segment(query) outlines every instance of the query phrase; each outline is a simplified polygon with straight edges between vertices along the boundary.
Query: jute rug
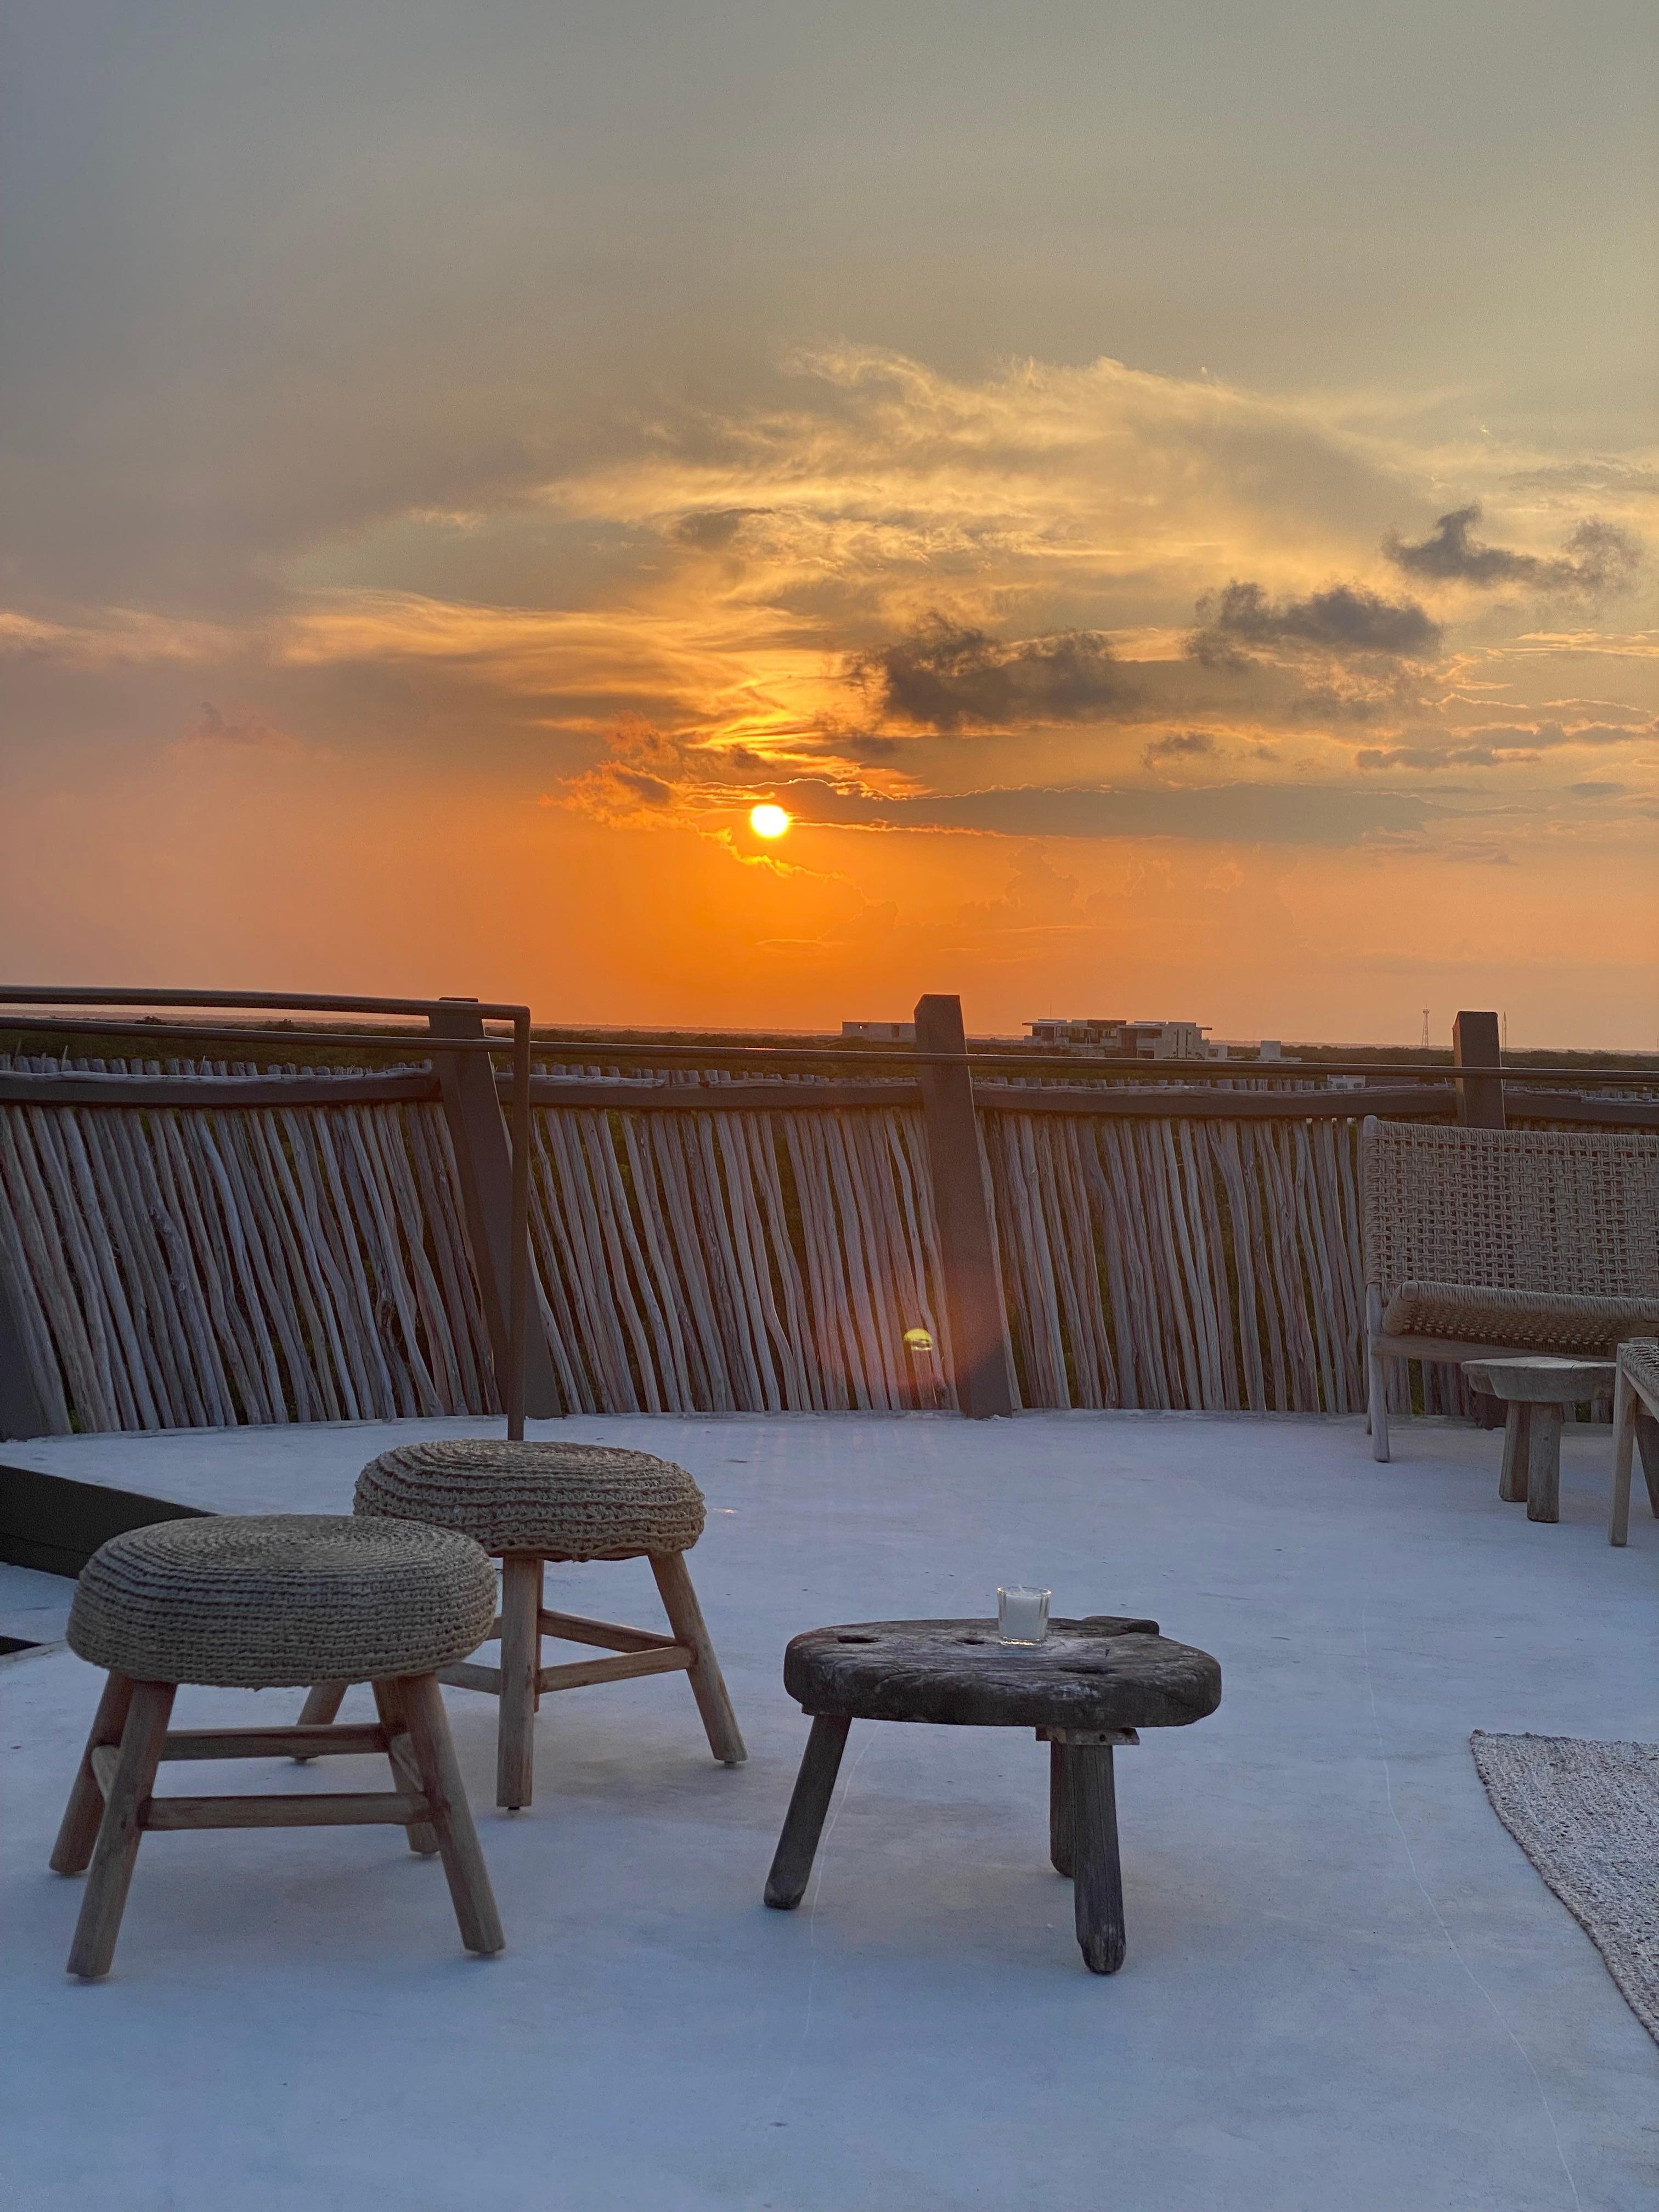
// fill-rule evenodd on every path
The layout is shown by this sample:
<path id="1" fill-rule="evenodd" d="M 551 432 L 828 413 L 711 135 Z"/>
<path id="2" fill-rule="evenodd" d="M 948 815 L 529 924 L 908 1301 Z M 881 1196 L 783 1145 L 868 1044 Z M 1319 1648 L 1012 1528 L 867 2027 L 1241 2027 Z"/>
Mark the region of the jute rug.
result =
<path id="1" fill-rule="evenodd" d="M 1617 1986 L 1648 2032 L 1659 2040 L 1659 1746 L 1477 1731 L 1470 1739 L 1474 1762 L 1493 1808 L 1551 1889 L 1576 1917 L 1601 1953 Z"/>

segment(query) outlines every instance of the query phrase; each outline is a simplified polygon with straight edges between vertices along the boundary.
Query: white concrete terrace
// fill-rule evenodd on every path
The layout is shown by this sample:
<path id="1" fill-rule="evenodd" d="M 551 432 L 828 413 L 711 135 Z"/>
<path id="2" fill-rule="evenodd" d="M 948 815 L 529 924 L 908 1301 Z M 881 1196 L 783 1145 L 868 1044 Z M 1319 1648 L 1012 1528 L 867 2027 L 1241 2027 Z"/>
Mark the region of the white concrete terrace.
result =
<path id="1" fill-rule="evenodd" d="M 482 2202 L 501 2212 L 1645 2212 L 1659 2197 L 1659 2057 L 1591 1948 L 1489 1810 L 1467 1748 L 1470 1729 L 1659 1737 L 1652 1633 L 1659 1532 L 1638 1493 L 1628 1551 L 1606 1543 L 1607 1431 L 1568 1433 L 1559 1526 L 1538 1526 L 1496 1498 L 1498 1437 L 1432 1422 L 1400 1423 L 1393 1465 L 1375 1466 L 1357 1420 L 1039 1413 L 981 1425 L 942 1417 L 598 1420 L 532 1425 L 676 1456 L 705 1487 L 711 1520 L 690 1562 L 751 1750 L 744 1770 L 714 1766 L 678 1677 L 606 1686 L 550 1699 L 539 1723 L 537 1802 L 514 1817 L 493 1809 L 493 1702 L 447 1693 L 510 1947 L 490 1962 L 462 1953 L 440 1874 L 391 1829 L 158 1834 L 144 1841 L 111 1979 L 82 1986 L 62 1972 L 80 1892 L 46 1864 L 100 1678 L 60 1645 L 0 1666 L 0 1925 L 5 1932 L 0 2191 L 18 2211 L 447 2212 Z M 1086 1974 L 1046 1850 L 1046 1753 L 1024 1733 L 856 1726 L 808 1902 L 790 1917 L 765 1911 L 760 1893 L 806 1729 L 780 1681 L 787 1638 L 825 1621 L 987 1611 L 1010 1576 L 1052 1584 L 1058 1612 L 1145 1612 L 1223 1662 L 1220 1711 L 1117 1755 L 1129 1955 L 1115 1978 Z M 75 1439 L 0 1447 L 0 1460 L 224 1510 L 346 1510 L 356 1468 L 395 1436 L 480 1431 L 464 1422 Z M 377 1761 L 314 1766 L 165 1771 L 169 1788 L 378 1788 Z M 637 1563 L 550 1572 L 574 1610 L 654 1621 L 649 1577 Z M 289 1717 L 298 1697 L 188 1691 L 180 1722 Z"/>

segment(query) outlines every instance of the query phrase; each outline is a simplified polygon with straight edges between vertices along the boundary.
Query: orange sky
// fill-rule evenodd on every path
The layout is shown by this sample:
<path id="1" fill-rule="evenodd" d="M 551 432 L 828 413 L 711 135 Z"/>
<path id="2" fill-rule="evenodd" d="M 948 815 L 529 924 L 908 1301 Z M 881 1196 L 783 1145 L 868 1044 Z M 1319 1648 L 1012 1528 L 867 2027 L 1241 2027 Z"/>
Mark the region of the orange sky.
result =
<path id="1" fill-rule="evenodd" d="M 33 119 L 13 136 L 23 198 L 6 420 L 15 436 L 0 578 L 8 849 L 0 924 L 18 978 L 525 994 L 546 1020 L 816 1025 L 904 1014 L 922 990 L 960 990 L 972 1026 L 1006 1030 L 1043 1012 L 1187 1017 L 1224 1034 L 1412 1041 L 1465 1005 L 1506 1011 L 1513 1042 L 1653 1048 L 1659 1036 L 1659 605 L 1655 604 L 1650 198 L 1620 186 L 1615 150 L 1644 142 L 1635 79 L 1546 7 L 1502 51 L 1410 6 L 1362 72 L 1326 15 L 1284 3 L 1243 52 L 1184 10 L 1115 47 L 1091 9 L 1057 8 L 1048 44 L 990 9 L 824 10 L 864 41 L 843 53 L 779 15 L 718 8 L 696 53 L 661 10 L 484 7 L 464 46 L 440 9 L 391 58 L 354 11 L 299 9 L 289 29 L 222 9 L 212 36 L 88 58 L 43 16 L 12 73 Z M 845 68 L 842 106 L 740 143 L 714 112 L 732 82 L 796 117 Z M 1548 121 L 1571 87 L 1599 106 L 1597 144 Z M 780 800 L 795 825 L 770 847 L 745 825 L 756 799 Z M 984 198 L 972 122 L 997 148 L 1000 194 Z M 1316 88 L 1343 129 L 1308 122 Z"/>

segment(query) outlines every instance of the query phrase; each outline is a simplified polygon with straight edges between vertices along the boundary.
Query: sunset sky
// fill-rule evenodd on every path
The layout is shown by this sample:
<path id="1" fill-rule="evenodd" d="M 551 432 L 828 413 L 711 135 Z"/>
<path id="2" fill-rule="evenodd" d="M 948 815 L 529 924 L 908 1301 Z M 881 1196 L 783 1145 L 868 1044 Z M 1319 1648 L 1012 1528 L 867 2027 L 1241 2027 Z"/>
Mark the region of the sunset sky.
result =
<path id="1" fill-rule="evenodd" d="M 1188 1018 L 1228 1035 L 1412 1041 L 1463 1006 L 1503 1009 L 1515 1044 L 1654 1046 L 1659 1032 L 1658 17 L 1646 0 L 1497 5 L 840 0 L 504 2 L 15 0 L 4 53 L 0 676 L 6 836 L 0 925 L 14 979 L 526 995 L 544 1020 L 811 1025 L 905 1015 L 921 991 L 959 990 L 972 1028 L 1008 1030 L 1047 1012 Z M 770 843 L 747 825 L 758 800 L 793 817 Z"/>

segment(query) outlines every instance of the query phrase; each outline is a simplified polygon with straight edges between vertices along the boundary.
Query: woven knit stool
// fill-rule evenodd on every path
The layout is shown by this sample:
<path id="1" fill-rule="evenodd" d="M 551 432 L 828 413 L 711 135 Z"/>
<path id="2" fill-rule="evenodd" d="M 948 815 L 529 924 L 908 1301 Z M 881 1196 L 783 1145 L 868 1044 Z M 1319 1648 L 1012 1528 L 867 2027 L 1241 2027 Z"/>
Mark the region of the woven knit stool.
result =
<path id="1" fill-rule="evenodd" d="M 534 1718 L 541 1693 L 672 1670 L 687 1673 L 714 1759 L 735 1766 L 747 1755 L 683 1555 L 702 1534 L 705 1503 L 691 1475 L 676 1464 L 645 1453 L 588 1443 L 459 1439 L 401 1445 L 370 1462 L 359 1478 L 354 1504 L 356 1515 L 414 1521 L 462 1531 L 502 1561 L 501 1611 L 489 1632 L 501 1638 L 501 1667 L 463 1663 L 441 1670 L 441 1680 L 499 1696 L 497 1802 L 515 1811 L 532 1802 Z M 670 1635 L 549 1610 L 543 1605 L 544 1561 L 616 1561 L 642 1556 L 648 1559 L 669 1620 Z M 544 1668 L 540 1663 L 544 1636 L 596 1647 L 620 1656 Z M 338 1708 L 339 1686 L 319 1685 L 307 1701 L 302 1720 L 325 1720 Z"/>
<path id="2" fill-rule="evenodd" d="M 478 1954 L 499 1952 L 505 1942 L 437 1688 L 436 1671 L 483 1640 L 494 1612 L 494 1576 L 479 1547 L 453 1532 L 341 1516 L 197 1516 L 143 1528 L 111 1539 L 90 1559 L 77 1583 L 66 1633 L 72 1650 L 109 1673 L 50 1863 L 63 1875 L 91 1869 L 67 1969 L 94 1979 L 110 1968 L 141 1835 L 148 1830 L 390 1823 L 403 1826 L 416 1852 L 441 1854 L 465 1945 Z M 298 1751 L 304 1756 L 379 1753 L 388 1758 L 395 1789 L 391 1793 L 161 1797 L 151 1795 L 159 1761 L 265 1756 Z M 372 1682 L 380 1717 L 376 1725 L 167 1730 L 177 1685 L 258 1688 L 313 1684 L 323 1679 Z"/>

